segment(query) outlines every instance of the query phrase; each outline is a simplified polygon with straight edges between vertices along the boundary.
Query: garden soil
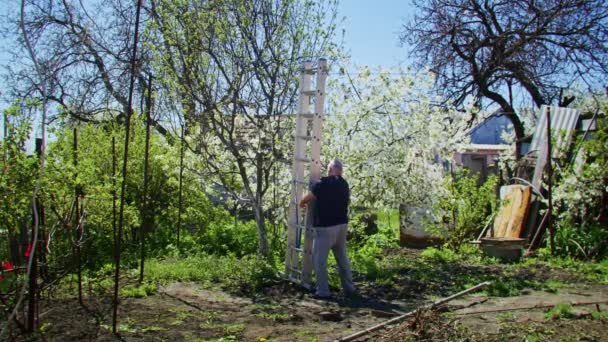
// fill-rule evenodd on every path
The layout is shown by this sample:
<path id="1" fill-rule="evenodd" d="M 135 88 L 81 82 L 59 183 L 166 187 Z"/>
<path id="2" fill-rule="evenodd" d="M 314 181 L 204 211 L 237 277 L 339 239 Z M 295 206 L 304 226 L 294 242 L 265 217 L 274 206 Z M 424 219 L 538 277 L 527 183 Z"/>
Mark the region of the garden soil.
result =
<path id="1" fill-rule="evenodd" d="M 70 341 L 271 341 L 333 341 L 416 309 L 430 302 L 412 294 L 406 298 L 389 298 L 390 294 L 377 287 L 362 287 L 360 297 L 353 299 L 337 295 L 331 300 L 319 300 L 312 298 L 308 292 L 288 283 L 277 284 L 253 296 L 245 297 L 232 295 L 218 289 L 203 288 L 198 283 L 175 283 L 159 288 L 155 295 L 142 298 L 123 299 L 118 312 L 118 336 L 111 333 L 111 302 L 85 299 L 83 308 L 76 299 L 42 299 L 40 308 L 42 325 L 39 333 L 29 337 L 19 336 L 16 340 Z M 356 341 L 458 340 L 493 341 L 549 340 L 561 341 L 570 340 L 608 341 L 608 320 L 590 318 L 594 311 L 608 311 L 608 285 L 574 283 L 550 292 L 525 290 L 517 297 L 486 297 L 474 293 L 454 300 L 435 310 L 422 310 L 400 323 L 367 334 Z M 560 303 L 573 304 L 569 317 L 548 318 L 547 311 Z"/>

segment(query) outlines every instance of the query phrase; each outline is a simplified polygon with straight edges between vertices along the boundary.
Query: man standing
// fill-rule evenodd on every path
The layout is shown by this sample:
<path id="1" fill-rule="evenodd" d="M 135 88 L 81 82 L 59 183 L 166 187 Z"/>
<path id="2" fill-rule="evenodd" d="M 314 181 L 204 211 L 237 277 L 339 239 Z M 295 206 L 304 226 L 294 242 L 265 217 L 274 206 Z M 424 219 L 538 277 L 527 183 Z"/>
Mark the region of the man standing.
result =
<path id="1" fill-rule="evenodd" d="M 342 177 L 342 164 L 339 160 L 335 159 L 328 164 L 328 176 L 321 178 L 321 181 L 313 186 L 311 191 L 306 194 L 300 202 L 300 207 L 305 208 L 311 201 L 315 200 L 315 208 L 313 226 L 314 237 L 313 248 L 313 261 L 316 278 L 316 289 L 315 296 L 319 298 L 327 298 L 331 296 L 328 285 L 327 261 L 330 248 L 336 260 L 341 280 L 342 287 L 346 295 L 353 295 L 357 292 L 352 280 L 352 273 L 346 251 L 346 238 L 348 223 L 348 209 L 350 193 L 348 184 Z"/>

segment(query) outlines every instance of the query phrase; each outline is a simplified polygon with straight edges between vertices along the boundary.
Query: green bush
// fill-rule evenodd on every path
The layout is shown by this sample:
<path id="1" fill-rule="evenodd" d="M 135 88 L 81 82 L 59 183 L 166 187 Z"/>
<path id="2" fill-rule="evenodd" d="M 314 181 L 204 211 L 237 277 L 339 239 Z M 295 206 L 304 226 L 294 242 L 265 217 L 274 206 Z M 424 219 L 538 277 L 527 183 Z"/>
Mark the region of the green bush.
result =
<path id="1" fill-rule="evenodd" d="M 277 279 L 277 272 L 267 261 L 257 255 L 251 255 L 239 258 L 233 255 L 218 256 L 201 253 L 183 258 L 169 257 L 163 260 L 159 259 L 150 259 L 147 263 L 146 280 L 156 283 L 164 284 L 174 281 L 194 281 L 209 285 L 217 284 L 224 289 L 233 292 L 250 293 L 256 291 Z"/>
<path id="2" fill-rule="evenodd" d="M 255 254 L 258 247 L 258 241 L 257 226 L 254 220 L 243 222 L 236 220 L 231 220 L 230 216 L 226 215 L 223 219 L 212 222 L 195 237 L 195 240 L 201 250 L 209 254 L 226 255 L 231 253 L 238 257 Z"/>
<path id="3" fill-rule="evenodd" d="M 348 250 L 351 263 L 354 271 L 363 275 L 369 279 L 379 279 L 391 277 L 386 271 L 385 258 L 385 250 L 398 247 L 396 235 L 394 229 L 399 227 L 392 228 L 389 223 L 391 215 L 394 211 L 387 213 L 378 212 L 377 233 L 362 237 L 358 244 L 356 240 L 349 243 Z M 336 281 L 337 285 L 340 282 Z"/>
<path id="4" fill-rule="evenodd" d="M 488 218 L 494 213 L 496 198 L 495 191 L 497 183 L 497 176 L 489 176 L 482 186 L 478 186 L 478 174 L 472 175 L 466 169 L 454 177 L 445 180 L 445 187 L 448 191 L 446 196 L 440 198 L 433 208 L 434 221 L 423 220 L 424 228 L 433 235 L 444 239 L 449 247 L 456 249 L 463 244 L 475 238 L 487 222 Z"/>
<path id="5" fill-rule="evenodd" d="M 555 251 L 557 255 L 599 260 L 608 256 L 608 126 L 605 119 L 598 121 L 598 130 L 593 134 L 593 138 L 585 141 L 578 140 L 575 148 L 584 161 L 581 163 L 568 161 L 556 168 L 556 182 L 553 194 L 555 221 L 557 225 L 555 240 Z"/>
<path id="6" fill-rule="evenodd" d="M 157 286 L 153 284 L 144 284 L 139 286 L 125 286 L 120 289 L 120 296 L 123 298 L 144 298 L 157 292 Z"/>
<path id="7" fill-rule="evenodd" d="M 455 251 L 446 248 L 438 249 L 433 247 L 429 247 L 424 250 L 420 255 L 423 259 L 432 262 L 447 263 L 456 262 L 462 259 Z"/>
<path id="8" fill-rule="evenodd" d="M 582 259 L 597 259 L 608 255 L 608 230 L 605 226 L 598 224 L 589 224 L 577 226 L 573 225 L 571 221 L 567 220 L 561 220 L 557 225 L 555 240 L 555 254 L 561 256 L 570 256 Z"/>
<path id="9" fill-rule="evenodd" d="M 566 303 L 561 303 L 556 305 L 556 306 L 545 313 L 545 318 L 548 319 L 571 319 L 576 318 L 576 315 L 573 313 L 571 305 Z"/>
<path id="10" fill-rule="evenodd" d="M 362 244 L 366 238 L 377 233 L 378 233 L 378 216 L 374 211 L 365 210 L 367 211 L 357 212 L 351 215 L 352 217 L 349 222 L 349 230 L 348 234 L 349 240 L 356 244 Z"/>

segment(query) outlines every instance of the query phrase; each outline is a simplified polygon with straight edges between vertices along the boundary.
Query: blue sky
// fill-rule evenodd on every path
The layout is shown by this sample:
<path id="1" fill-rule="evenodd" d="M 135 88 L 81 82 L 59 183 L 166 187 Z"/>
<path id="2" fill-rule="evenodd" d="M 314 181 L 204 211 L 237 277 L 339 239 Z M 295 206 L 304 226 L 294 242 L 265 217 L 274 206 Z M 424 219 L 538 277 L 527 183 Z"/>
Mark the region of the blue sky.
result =
<path id="1" fill-rule="evenodd" d="M 413 10 L 410 4 L 410 0 L 342 0 L 339 9 L 339 18 L 345 17 L 342 26 L 345 30 L 345 48 L 351 52 L 352 62 L 359 65 L 363 64 L 373 66 L 392 67 L 404 62 L 407 58 L 407 50 L 399 45 L 398 35 L 406 19 L 413 17 Z"/>

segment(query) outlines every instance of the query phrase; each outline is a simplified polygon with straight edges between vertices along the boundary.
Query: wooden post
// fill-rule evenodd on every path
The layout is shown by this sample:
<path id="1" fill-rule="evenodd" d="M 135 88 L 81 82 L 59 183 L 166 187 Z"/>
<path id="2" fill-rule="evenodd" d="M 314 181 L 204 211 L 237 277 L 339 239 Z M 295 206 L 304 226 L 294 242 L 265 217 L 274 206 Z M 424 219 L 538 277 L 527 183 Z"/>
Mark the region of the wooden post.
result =
<path id="1" fill-rule="evenodd" d="M 547 106 L 547 170 L 548 176 L 547 187 L 548 207 L 547 226 L 549 231 L 550 237 L 550 242 L 551 252 L 553 256 L 555 252 L 555 230 L 553 226 L 552 213 L 552 196 L 551 192 L 553 171 L 552 168 L 552 153 L 551 130 L 551 107 Z"/>

